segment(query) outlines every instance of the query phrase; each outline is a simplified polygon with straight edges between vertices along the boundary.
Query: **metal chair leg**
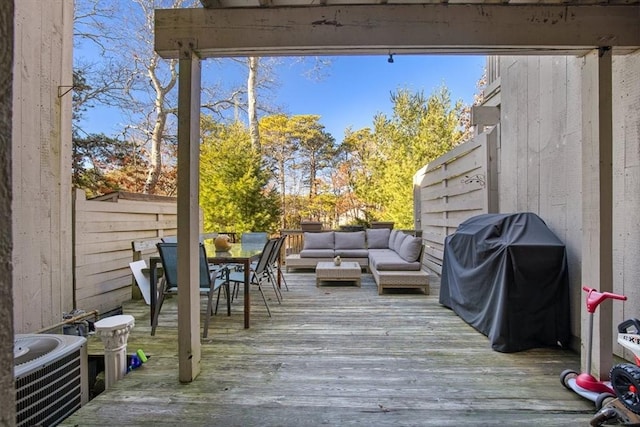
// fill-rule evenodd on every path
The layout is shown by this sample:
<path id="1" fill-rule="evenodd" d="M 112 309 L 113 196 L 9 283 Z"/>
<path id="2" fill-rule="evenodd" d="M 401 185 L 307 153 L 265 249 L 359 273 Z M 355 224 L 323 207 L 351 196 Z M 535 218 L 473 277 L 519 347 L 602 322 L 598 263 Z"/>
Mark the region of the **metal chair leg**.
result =
<path id="1" fill-rule="evenodd" d="M 283 273 L 281 269 L 278 266 L 277 271 L 282 283 L 284 283 L 285 287 L 286 290 L 289 291 L 288 285 Z"/>
<path id="2" fill-rule="evenodd" d="M 260 284 L 258 283 L 257 285 L 260 292 L 266 308 L 268 313 L 268 316 L 271 317 L 271 313 L 269 307 L 264 293 Z"/>
<path id="3" fill-rule="evenodd" d="M 158 321 L 159 313 L 163 304 L 165 295 L 162 291 L 159 296 L 158 300 L 156 304 L 156 308 L 154 313 L 151 332 L 151 336 L 154 336 L 157 327 Z"/>

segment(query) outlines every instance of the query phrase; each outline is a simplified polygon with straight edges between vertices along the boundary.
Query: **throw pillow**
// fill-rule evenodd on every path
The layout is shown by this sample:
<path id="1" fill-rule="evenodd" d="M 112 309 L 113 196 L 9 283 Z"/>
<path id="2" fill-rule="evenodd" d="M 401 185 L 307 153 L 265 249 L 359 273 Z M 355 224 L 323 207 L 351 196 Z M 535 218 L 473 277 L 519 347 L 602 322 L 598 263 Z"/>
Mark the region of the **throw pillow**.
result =
<path id="1" fill-rule="evenodd" d="M 365 249 L 365 231 L 356 231 L 354 232 L 335 232 L 334 239 L 335 237 L 335 249 Z"/>
<path id="2" fill-rule="evenodd" d="M 304 242 L 303 249 L 334 249 L 334 231 L 329 232 L 304 232 Z"/>
<path id="3" fill-rule="evenodd" d="M 389 242 L 391 233 L 391 229 L 366 229 L 366 236 L 368 248 L 373 249 L 385 249 L 389 248 Z"/>
<path id="4" fill-rule="evenodd" d="M 422 248 L 422 239 L 419 237 L 408 236 L 404 240 L 397 254 L 406 261 L 409 262 L 413 262 L 418 261 L 419 256 Z"/>

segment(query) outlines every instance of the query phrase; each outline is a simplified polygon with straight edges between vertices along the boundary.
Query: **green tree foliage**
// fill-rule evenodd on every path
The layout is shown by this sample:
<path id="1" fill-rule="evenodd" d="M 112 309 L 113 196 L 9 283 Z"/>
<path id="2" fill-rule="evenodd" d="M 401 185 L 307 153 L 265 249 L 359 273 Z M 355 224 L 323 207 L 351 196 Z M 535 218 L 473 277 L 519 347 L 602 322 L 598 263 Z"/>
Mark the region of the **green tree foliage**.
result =
<path id="1" fill-rule="evenodd" d="M 279 114 L 263 117 L 259 123 L 259 131 L 261 139 L 261 149 L 264 154 L 266 162 L 273 173 L 278 185 L 279 190 L 281 197 L 281 210 L 285 212 L 286 179 L 288 166 L 292 161 L 297 148 L 295 135 L 296 135 L 295 127 L 289 117 L 283 114 Z"/>
<path id="2" fill-rule="evenodd" d="M 294 126 L 298 130 L 297 134 L 298 142 L 298 151 L 297 156 L 299 160 L 298 164 L 303 173 L 303 183 L 307 186 L 310 200 L 318 195 L 318 179 L 321 173 L 332 165 L 332 159 L 336 156 L 335 140 L 332 135 L 326 132 L 323 125 L 320 124 L 320 115 L 301 115 L 293 117 Z"/>
<path id="3" fill-rule="evenodd" d="M 252 146 L 248 129 L 239 123 L 228 125 L 216 123 L 205 116 L 202 121 L 203 135 L 200 158 L 200 204 L 204 214 L 204 231 L 234 231 L 240 233 L 246 231 L 261 231 L 276 232 L 280 213 L 277 193 L 270 183 L 272 176 L 269 170 L 264 165 L 260 152 Z"/>
<path id="4" fill-rule="evenodd" d="M 317 204 L 315 198 L 319 196 L 318 191 L 319 180 L 324 171 L 333 166 L 333 162 L 336 154 L 335 139 L 328 133 L 320 122 L 320 115 L 305 115 L 289 116 L 282 114 L 263 117 L 260 122 L 260 129 L 262 152 L 273 171 L 281 194 L 281 210 L 284 214 L 281 223 L 282 228 L 299 226 L 299 218 L 312 218 L 319 219 L 319 213 L 326 213 L 311 206 Z M 306 208 L 298 210 L 299 203 L 290 198 L 286 198 L 285 194 L 306 198 Z M 287 213 L 288 208 L 294 208 L 295 212 Z M 289 206 L 287 201 L 292 201 L 293 205 Z"/>
<path id="5" fill-rule="evenodd" d="M 306 195 L 307 200 L 315 195 L 318 175 L 324 169 L 328 166 L 334 151 L 334 138 L 324 130 L 324 126 L 320 124 L 318 115 L 305 115 L 289 116 L 281 114 L 262 117 L 260 121 L 260 131 L 262 152 L 269 166 L 273 172 L 281 195 L 280 208 L 283 213 L 281 228 L 296 226 L 300 222 L 288 223 L 287 219 L 301 216 L 299 212 L 287 216 L 287 200 L 284 194 Z"/>
<path id="6" fill-rule="evenodd" d="M 424 165 L 450 150 L 463 140 L 464 132 L 461 121 L 464 105 L 460 101 L 452 105 L 449 90 L 442 86 L 427 98 L 422 92 L 412 93 L 407 90 L 401 90 L 391 95 L 393 110 L 391 117 L 379 113 L 374 119 L 374 131 L 366 129 L 348 134 L 344 143 L 345 149 L 351 152 L 350 161 L 358 168 L 353 180 L 355 190 L 358 197 L 363 201 L 366 219 L 381 219 L 394 221 L 398 227 L 413 228 L 413 175 Z"/>

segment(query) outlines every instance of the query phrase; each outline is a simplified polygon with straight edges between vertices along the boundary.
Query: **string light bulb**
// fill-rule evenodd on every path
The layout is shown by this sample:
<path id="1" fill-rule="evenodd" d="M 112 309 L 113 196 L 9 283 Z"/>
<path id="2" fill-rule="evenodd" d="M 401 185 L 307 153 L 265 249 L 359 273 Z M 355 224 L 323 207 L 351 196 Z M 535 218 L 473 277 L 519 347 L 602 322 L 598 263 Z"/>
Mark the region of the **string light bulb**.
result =
<path id="1" fill-rule="evenodd" d="M 393 54 L 389 53 L 389 56 L 387 60 L 388 63 L 394 63 Z"/>

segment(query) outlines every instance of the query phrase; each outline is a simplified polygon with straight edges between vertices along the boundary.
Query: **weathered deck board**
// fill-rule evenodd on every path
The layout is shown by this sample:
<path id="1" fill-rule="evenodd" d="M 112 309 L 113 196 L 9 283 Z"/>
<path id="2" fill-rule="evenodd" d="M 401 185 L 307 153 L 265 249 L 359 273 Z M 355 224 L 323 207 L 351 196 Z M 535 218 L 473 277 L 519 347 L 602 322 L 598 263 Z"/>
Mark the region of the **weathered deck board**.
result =
<path id="1" fill-rule="evenodd" d="M 396 426 L 493 426 L 566 426 L 587 425 L 595 410 L 593 405 L 563 388 L 558 375 L 564 368 L 579 368 L 578 356 L 572 352 L 555 349 L 540 349 L 508 354 L 491 351 L 488 340 L 438 303 L 437 285 L 430 296 L 414 293 L 395 292 L 379 296 L 370 275 L 364 274 L 361 288 L 344 284 L 316 287 L 313 273 L 287 274 L 289 289 L 281 306 L 272 298 L 273 318 L 269 318 L 255 289 L 251 330 L 242 329 L 242 300 L 234 302 L 231 318 L 221 313 L 215 316 L 209 338 L 203 341 L 201 374 L 192 384 L 180 384 L 178 380 L 175 300 L 168 301 L 161 314 L 156 337 L 149 337 L 148 309 L 139 302 L 128 304 L 124 312 L 136 316 L 136 325 L 129 340 L 130 353 L 141 347 L 151 358 L 143 367 L 134 371 L 66 420 L 62 425 L 71 426 L 101 425 L 205 426 L 315 426 L 319 425 Z M 102 344 L 92 339 L 90 351 L 101 351 Z"/>

